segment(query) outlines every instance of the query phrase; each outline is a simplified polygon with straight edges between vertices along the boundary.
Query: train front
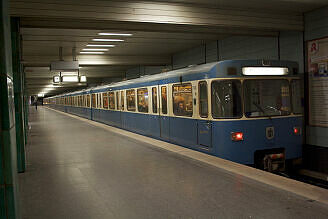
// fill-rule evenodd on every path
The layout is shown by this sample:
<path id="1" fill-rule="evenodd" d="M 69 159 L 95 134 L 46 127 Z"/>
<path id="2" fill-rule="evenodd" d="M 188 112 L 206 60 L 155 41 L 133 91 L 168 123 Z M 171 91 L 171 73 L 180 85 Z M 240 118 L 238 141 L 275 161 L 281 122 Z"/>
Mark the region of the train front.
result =
<path id="1" fill-rule="evenodd" d="M 218 146 L 217 150 L 218 156 L 241 163 L 254 165 L 258 168 L 270 171 L 284 171 L 286 167 L 287 162 L 295 165 L 301 159 L 303 138 L 302 134 L 303 120 L 303 114 L 302 81 L 293 68 L 277 63 L 277 66 L 272 65 L 268 66 L 247 66 L 241 67 L 241 72 L 242 76 L 240 85 L 235 85 L 240 83 L 239 80 L 231 80 L 230 92 L 226 89 L 224 96 L 230 100 L 234 106 L 230 106 L 232 114 L 236 114 L 240 113 L 240 119 L 222 122 L 216 125 L 216 131 L 221 132 L 218 141 L 227 146 L 222 147 Z M 238 106 L 240 103 L 240 110 Z"/>

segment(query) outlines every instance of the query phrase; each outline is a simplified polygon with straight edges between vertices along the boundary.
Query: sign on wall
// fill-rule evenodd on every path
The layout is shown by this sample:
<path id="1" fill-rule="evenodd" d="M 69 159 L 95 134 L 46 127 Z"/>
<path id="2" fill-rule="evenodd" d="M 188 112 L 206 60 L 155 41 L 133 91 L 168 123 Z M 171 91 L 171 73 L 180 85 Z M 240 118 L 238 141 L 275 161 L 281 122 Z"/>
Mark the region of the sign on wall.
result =
<path id="1" fill-rule="evenodd" d="M 309 92 L 309 124 L 313 126 L 321 126 L 328 127 L 328 37 L 326 38 L 309 41 L 307 46 L 308 48 L 308 58 Z"/>

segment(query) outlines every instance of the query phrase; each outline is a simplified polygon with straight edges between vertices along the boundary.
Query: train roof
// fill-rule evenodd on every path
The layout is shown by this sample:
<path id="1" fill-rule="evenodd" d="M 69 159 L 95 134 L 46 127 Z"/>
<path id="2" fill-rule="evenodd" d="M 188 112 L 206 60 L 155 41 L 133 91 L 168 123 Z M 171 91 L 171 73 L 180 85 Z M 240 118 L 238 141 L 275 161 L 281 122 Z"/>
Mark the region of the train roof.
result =
<path id="1" fill-rule="evenodd" d="M 124 89 L 162 84 L 186 81 L 198 80 L 203 79 L 211 78 L 234 77 L 239 77 L 244 76 L 242 73 L 242 67 L 250 67 L 248 66 L 257 67 L 265 66 L 282 67 L 286 67 L 290 70 L 287 76 L 294 75 L 298 73 L 298 63 L 291 61 L 269 60 L 227 60 L 223 61 L 215 62 L 205 64 L 197 65 L 192 65 L 188 67 L 157 74 L 153 75 L 149 75 L 143 76 L 139 78 L 117 82 L 106 85 L 98 86 L 73 92 L 62 94 L 53 97 L 71 96 L 88 93 L 99 92 L 110 90 Z M 233 74 L 230 73 L 231 69 L 235 69 Z"/>

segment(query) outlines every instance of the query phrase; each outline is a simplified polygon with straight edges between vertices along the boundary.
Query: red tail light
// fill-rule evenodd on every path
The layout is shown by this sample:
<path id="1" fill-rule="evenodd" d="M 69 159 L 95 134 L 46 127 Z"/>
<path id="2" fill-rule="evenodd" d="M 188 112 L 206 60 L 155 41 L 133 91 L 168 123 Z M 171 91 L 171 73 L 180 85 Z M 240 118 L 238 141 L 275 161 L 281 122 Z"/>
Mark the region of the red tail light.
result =
<path id="1" fill-rule="evenodd" d="M 243 133 L 241 132 L 232 132 L 231 135 L 231 140 L 234 141 L 242 141 L 243 139 Z"/>
<path id="2" fill-rule="evenodd" d="M 299 127 L 295 127 L 294 126 L 293 131 L 295 135 L 300 135 L 300 133 L 301 131 Z"/>

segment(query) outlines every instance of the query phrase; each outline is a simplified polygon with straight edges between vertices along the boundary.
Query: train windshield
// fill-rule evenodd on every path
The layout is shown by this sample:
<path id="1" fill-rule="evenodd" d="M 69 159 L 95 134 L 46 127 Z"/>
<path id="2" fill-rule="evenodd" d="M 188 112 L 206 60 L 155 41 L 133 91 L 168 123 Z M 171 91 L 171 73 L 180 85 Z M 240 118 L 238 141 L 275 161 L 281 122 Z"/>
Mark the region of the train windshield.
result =
<path id="1" fill-rule="evenodd" d="M 289 115 L 291 111 L 290 100 L 289 84 L 288 80 L 283 79 L 271 80 L 264 80 L 245 80 L 244 84 L 245 104 L 245 113 L 246 117 L 257 117 Z"/>

